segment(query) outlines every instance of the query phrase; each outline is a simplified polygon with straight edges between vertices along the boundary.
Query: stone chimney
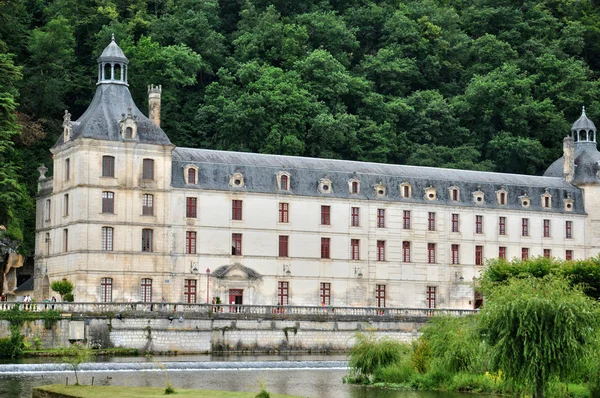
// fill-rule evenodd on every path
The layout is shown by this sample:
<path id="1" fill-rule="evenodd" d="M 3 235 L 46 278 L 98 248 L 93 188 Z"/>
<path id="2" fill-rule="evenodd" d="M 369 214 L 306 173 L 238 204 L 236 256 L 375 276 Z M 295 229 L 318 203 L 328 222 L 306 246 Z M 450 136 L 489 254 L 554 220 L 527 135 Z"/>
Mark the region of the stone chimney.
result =
<path id="1" fill-rule="evenodd" d="M 148 93 L 149 115 L 149 119 L 153 121 L 156 125 L 160 127 L 160 118 L 161 98 L 162 86 L 160 85 L 157 86 L 152 85 L 148 86 Z"/>
<path id="2" fill-rule="evenodd" d="M 574 178 L 575 167 L 574 160 L 574 139 L 570 136 L 564 137 L 563 146 L 564 172 L 564 178 L 567 182 L 571 183 Z"/>

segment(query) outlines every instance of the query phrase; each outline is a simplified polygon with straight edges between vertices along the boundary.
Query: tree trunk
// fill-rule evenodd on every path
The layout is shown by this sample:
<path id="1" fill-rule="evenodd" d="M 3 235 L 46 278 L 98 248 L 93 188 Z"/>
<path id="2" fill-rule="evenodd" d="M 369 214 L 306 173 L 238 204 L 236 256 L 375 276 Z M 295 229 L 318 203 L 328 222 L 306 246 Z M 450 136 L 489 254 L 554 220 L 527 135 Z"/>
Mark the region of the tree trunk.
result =
<path id="1" fill-rule="evenodd" d="M 543 398 L 544 396 L 544 385 L 543 378 L 540 373 L 536 379 L 535 384 L 535 390 L 534 397 L 537 398 Z"/>

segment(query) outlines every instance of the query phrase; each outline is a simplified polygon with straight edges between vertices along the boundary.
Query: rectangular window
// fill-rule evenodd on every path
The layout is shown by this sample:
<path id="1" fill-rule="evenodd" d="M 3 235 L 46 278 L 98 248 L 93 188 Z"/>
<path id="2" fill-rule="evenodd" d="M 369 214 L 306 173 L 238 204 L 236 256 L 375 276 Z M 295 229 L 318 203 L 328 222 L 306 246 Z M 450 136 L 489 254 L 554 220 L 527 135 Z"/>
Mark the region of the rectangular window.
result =
<path id="1" fill-rule="evenodd" d="M 428 243 L 427 247 L 428 251 L 428 263 L 432 264 L 436 263 L 436 247 L 435 243 Z"/>
<path id="2" fill-rule="evenodd" d="M 112 302 L 112 285 L 113 281 L 112 278 L 101 278 L 101 302 Z"/>
<path id="3" fill-rule="evenodd" d="M 64 173 L 65 173 L 64 177 L 64 181 L 69 181 L 70 179 L 70 160 L 68 157 L 66 160 L 65 158 L 64 169 Z"/>
<path id="4" fill-rule="evenodd" d="M 459 214 L 452 214 L 451 219 L 451 232 L 459 232 Z"/>
<path id="5" fill-rule="evenodd" d="M 151 194 L 143 194 L 142 203 L 142 215 L 147 216 L 152 216 L 153 214 L 153 195 Z"/>
<path id="6" fill-rule="evenodd" d="M 195 197 L 187 197 L 186 200 L 186 217 L 189 218 L 197 218 L 197 198 Z"/>
<path id="7" fill-rule="evenodd" d="M 64 216 L 68 216 L 69 214 L 69 196 L 70 195 L 66 194 L 64 196 Z"/>
<path id="8" fill-rule="evenodd" d="M 403 198 L 409 198 L 411 196 L 410 193 L 410 187 L 408 185 L 404 185 L 403 188 Z"/>
<path id="9" fill-rule="evenodd" d="M 573 251 L 571 250 L 566 250 L 565 253 L 565 259 L 568 260 L 573 260 Z"/>
<path id="10" fill-rule="evenodd" d="M 565 238 L 570 239 L 572 238 L 572 221 L 566 221 L 565 224 Z"/>
<path id="11" fill-rule="evenodd" d="M 483 246 L 479 246 L 479 245 L 475 247 L 475 264 L 478 265 L 483 265 Z"/>
<path id="12" fill-rule="evenodd" d="M 330 238 L 321 238 L 321 258 L 326 259 L 330 258 Z"/>
<path id="13" fill-rule="evenodd" d="M 543 236 L 545 237 L 549 237 L 551 236 L 550 231 L 550 220 L 548 219 L 544 219 L 543 222 Z"/>
<path id="14" fill-rule="evenodd" d="M 279 281 L 278 284 L 278 305 L 288 305 L 289 303 L 289 282 L 285 281 Z"/>
<path id="15" fill-rule="evenodd" d="M 232 220 L 242 220 L 242 200 L 232 200 Z"/>
<path id="16" fill-rule="evenodd" d="M 115 158 L 112 156 L 103 156 L 102 159 L 102 177 L 114 177 L 115 165 Z"/>
<path id="17" fill-rule="evenodd" d="M 64 229 L 63 232 L 63 252 L 68 252 L 69 242 L 68 229 Z"/>
<path id="18" fill-rule="evenodd" d="M 435 231 L 436 229 L 436 213 L 434 212 L 429 212 L 428 215 L 428 230 L 431 231 Z"/>
<path id="19" fill-rule="evenodd" d="M 243 255 L 242 254 L 242 234 L 240 233 L 233 233 L 232 236 L 232 255 L 239 256 Z"/>
<path id="20" fill-rule="evenodd" d="M 403 229 L 411 229 L 411 211 L 407 210 L 404 210 L 403 213 Z"/>
<path id="21" fill-rule="evenodd" d="M 196 232 L 194 231 L 186 231 L 186 254 L 196 254 Z"/>
<path id="22" fill-rule="evenodd" d="M 543 253 L 544 257 L 549 259 L 550 257 L 551 259 L 551 249 L 543 249 Z"/>
<path id="23" fill-rule="evenodd" d="M 499 216 L 498 229 L 498 234 L 501 235 L 506 235 L 506 217 L 501 216 L 500 218 Z"/>
<path id="24" fill-rule="evenodd" d="M 385 251 L 385 241 L 381 240 L 378 240 L 377 243 L 377 261 L 384 261 L 386 260 Z"/>
<path id="25" fill-rule="evenodd" d="M 507 253 L 507 249 L 508 248 L 500 246 L 502 247 L 499 247 L 499 258 L 502 259 L 506 259 Z"/>
<path id="26" fill-rule="evenodd" d="M 282 223 L 288 223 L 289 221 L 289 203 L 279 203 L 279 222 Z"/>
<path id="27" fill-rule="evenodd" d="M 459 264 L 459 245 L 457 244 L 452 244 L 451 247 L 451 256 L 452 264 Z"/>
<path id="28" fill-rule="evenodd" d="M 351 259 L 354 260 L 359 260 L 360 258 L 360 240 L 358 239 L 351 239 Z"/>
<path id="29" fill-rule="evenodd" d="M 360 211 L 359 207 L 352 207 L 351 210 L 351 226 L 356 227 L 358 227 L 360 224 Z"/>
<path id="30" fill-rule="evenodd" d="M 50 221 L 51 219 L 51 201 L 52 200 L 48 199 L 46 201 L 46 221 Z"/>
<path id="31" fill-rule="evenodd" d="M 482 234 L 483 232 L 483 216 L 481 215 L 476 215 L 475 218 L 475 233 Z"/>
<path id="32" fill-rule="evenodd" d="M 436 308 L 436 287 L 432 286 L 428 286 L 427 289 L 427 304 L 428 308 L 432 309 Z"/>
<path id="33" fill-rule="evenodd" d="M 102 213 L 105 213 L 114 214 L 114 192 L 104 191 L 102 193 Z"/>
<path id="34" fill-rule="evenodd" d="M 386 304 L 386 286 L 384 285 L 378 285 L 380 284 L 376 285 L 376 301 L 377 307 L 381 308 L 385 308 Z"/>
<path id="35" fill-rule="evenodd" d="M 148 278 L 143 278 L 141 281 L 141 298 L 142 302 L 152 302 L 152 279 Z"/>
<path id="36" fill-rule="evenodd" d="M 142 179 L 150 180 L 154 180 L 154 160 L 152 159 L 143 159 L 143 168 Z"/>
<path id="37" fill-rule="evenodd" d="M 197 284 L 197 280 L 193 279 L 185 279 L 184 284 L 184 299 L 186 303 L 191 304 L 196 303 Z"/>
<path id="38" fill-rule="evenodd" d="M 142 229 L 142 252 L 152 252 L 153 250 L 153 230 L 151 229 Z"/>
<path id="39" fill-rule="evenodd" d="M 50 235 L 49 233 L 45 233 L 45 237 L 46 253 L 48 255 L 50 255 L 50 244 L 51 242 Z"/>
<path id="40" fill-rule="evenodd" d="M 288 190 L 288 176 L 286 175 L 281 175 L 280 180 L 280 189 L 283 190 Z"/>
<path id="41" fill-rule="evenodd" d="M 522 218 L 522 236 L 529 236 L 529 219 L 527 218 Z"/>
<path id="42" fill-rule="evenodd" d="M 331 221 L 330 216 L 331 210 L 330 206 L 321 206 L 321 225 L 330 225 Z"/>
<path id="43" fill-rule="evenodd" d="M 289 241 L 289 237 L 287 236 L 280 235 L 279 238 L 279 257 L 289 257 L 288 246 Z"/>
<path id="44" fill-rule="evenodd" d="M 408 241 L 403 241 L 402 244 L 402 254 L 403 262 L 410 262 L 411 260 L 411 243 Z"/>
<path id="45" fill-rule="evenodd" d="M 113 233 L 114 231 L 112 227 L 102 227 L 101 230 L 101 250 L 106 251 L 113 251 Z"/>
<path id="46" fill-rule="evenodd" d="M 385 228 L 385 209 L 377 209 L 377 228 Z"/>
<path id="47" fill-rule="evenodd" d="M 522 248 L 522 260 L 527 260 L 529 257 L 529 248 Z"/>
<path id="48" fill-rule="evenodd" d="M 331 284 L 329 283 L 320 283 L 320 289 L 319 287 L 320 295 L 319 295 L 321 305 L 323 305 L 327 306 L 331 305 Z"/>

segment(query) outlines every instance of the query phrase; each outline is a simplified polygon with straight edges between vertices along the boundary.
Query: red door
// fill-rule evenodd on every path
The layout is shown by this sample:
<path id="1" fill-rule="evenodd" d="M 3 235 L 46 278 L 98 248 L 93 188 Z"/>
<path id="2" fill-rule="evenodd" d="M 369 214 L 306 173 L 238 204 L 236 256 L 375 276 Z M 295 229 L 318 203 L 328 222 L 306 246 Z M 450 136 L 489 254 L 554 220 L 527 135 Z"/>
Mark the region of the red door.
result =
<path id="1" fill-rule="evenodd" d="M 234 304 L 239 305 L 243 304 L 243 289 L 230 289 L 229 292 L 229 304 Z M 236 307 L 230 307 L 230 312 L 232 312 L 236 311 Z"/>

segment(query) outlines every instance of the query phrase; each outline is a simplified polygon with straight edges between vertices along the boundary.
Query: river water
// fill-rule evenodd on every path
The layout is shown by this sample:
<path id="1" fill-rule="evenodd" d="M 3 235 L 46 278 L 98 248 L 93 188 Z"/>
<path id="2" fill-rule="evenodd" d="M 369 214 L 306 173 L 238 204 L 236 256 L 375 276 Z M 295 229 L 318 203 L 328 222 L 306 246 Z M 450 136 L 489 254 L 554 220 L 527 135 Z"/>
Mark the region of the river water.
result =
<path id="1" fill-rule="evenodd" d="M 241 357 L 181 356 L 158 358 L 122 358 L 98 359 L 96 363 L 82 364 L 79 379 L 81 384 L 91 384 L 93 377 L 95 385 L 111 385 L 164 387 L 167 375 L 175 388 L 228 390 L 235 391 L 259 391 L 259 382 L 265 382 L 269 392 L 319 398 L 440 398 L 475 397 L 472 395 L 445 393 L 386 390 L 343 384 L 342 377 L 347 374 L 347 362 L 345 356 L 305 356 Z M 0 398 L 30 398 L 33 386 L 56 383 L 65 383 L 67 377 L 71 385 L 74 381 L 74 374 L 63 364 L 51 363 L 52 359 L 39 359 L 35 360 L 23 360 L 18 363 L 0 364 Z M 166 371 L 160 369 L 165 366 Z"/>

